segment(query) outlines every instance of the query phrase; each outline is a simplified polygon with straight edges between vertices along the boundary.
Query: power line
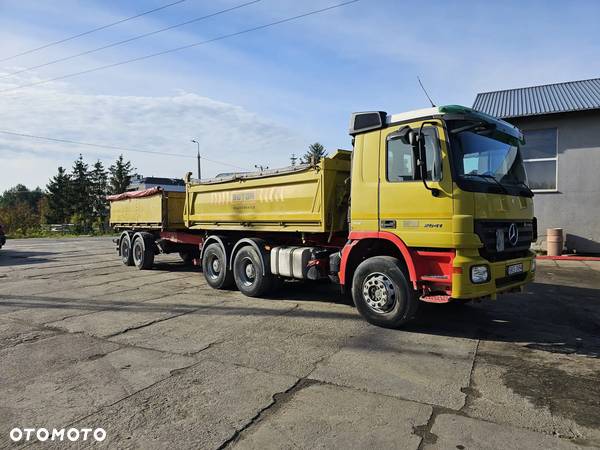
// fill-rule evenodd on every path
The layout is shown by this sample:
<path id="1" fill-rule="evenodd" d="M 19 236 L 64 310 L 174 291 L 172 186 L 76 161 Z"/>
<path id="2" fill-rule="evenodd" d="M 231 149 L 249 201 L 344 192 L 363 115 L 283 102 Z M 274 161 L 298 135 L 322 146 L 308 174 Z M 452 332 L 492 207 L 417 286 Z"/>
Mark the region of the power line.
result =
<path id="1" fill-rule="evenodd" d="M 25 51 L 0 60 L 0 62 L 3 62 L 28 54 L 56 45 L 102 30 L 152 13 L 162 10 L 175 5 L 185 2 L 187 0 L 179 0 L 172 3 L 161 6 L 118 21 L 92 29 L 69 37 L 46 44 L 42 46 Z"/>
<path id="2" fill-rule="evenodd" d="M 236 6 L 225 9 L 206 15 L 150 32 L 139 35 L 120 41 L 109 44 L 72 55 L 61 58 L 37 65 L 33 66 L 0 76 L 0 79 L 20 74 L 26 72 L 69 60 L 82 56 L 91 54 L 103 50 L 121 45 L 137 40 L 154 35 L 177 28 L 197 22 L 232 11 L 260 2 L 262 0 L 254 0 Z"/>
<path id="3" fill-rule="evenodd" d="M 0 90 L 0 93 L 7 92 L 65 79 L 102 70 L 167 54 L 211 43 L 263 29 L 302 18 L 358 2 L 359 0 L 352 0 L 334 5 L 283 19 L 229 34 L 219 36 L 211 39 L 190 44 L 126 60 L 82 71 L 72 73 L 50 79 L 39 81 L 2 90 Z"/>
<path id="4" fill-rule="evenodd" d="M 100 144 L 76 141 L 67 139 L 54 138 L 23 133 L 13 132 L 12 131 L 0 130 L 0 133 L 13 136 L 43 140 L 55 142 L 72 144 L 97 148 L 140 153 L 187 158 L 197 158 L 194 156 L 185 154 L 171 153 L 138 149 Z M 249 169 L 225 162 L 220 161 L 207 158 L 203 156 L 202 159 L 214 163 L 246 171 L 250 170 Z"/>

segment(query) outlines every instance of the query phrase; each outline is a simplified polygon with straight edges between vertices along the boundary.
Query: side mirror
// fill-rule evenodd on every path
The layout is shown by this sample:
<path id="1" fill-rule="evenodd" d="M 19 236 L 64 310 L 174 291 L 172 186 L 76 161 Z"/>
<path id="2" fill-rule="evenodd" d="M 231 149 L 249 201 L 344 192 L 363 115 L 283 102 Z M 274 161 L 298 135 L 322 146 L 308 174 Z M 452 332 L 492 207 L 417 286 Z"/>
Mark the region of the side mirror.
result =
<path id="1" fill-rule="evenodd" d="M 405 126 L 397 132 L 398 135 L 401 141 L 405 144 L 410 145 L 411 145 L 414 149 L 417 144 L 417 136 L 413 129 L 409 126 Z"/>

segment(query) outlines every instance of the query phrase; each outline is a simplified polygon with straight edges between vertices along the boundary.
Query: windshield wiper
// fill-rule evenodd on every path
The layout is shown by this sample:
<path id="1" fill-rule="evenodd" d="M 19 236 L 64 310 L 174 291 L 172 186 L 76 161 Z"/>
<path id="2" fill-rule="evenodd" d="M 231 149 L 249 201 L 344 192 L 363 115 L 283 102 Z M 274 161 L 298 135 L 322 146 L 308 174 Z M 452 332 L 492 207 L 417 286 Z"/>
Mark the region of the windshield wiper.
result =
<path id="1" fill-rule="evenodd" d="M 534 193 L 529 186 L 525 183 L 521 181 L 516 181 L 518 182 L 514 183 L 515 185 L 524 187 L 529 195 L 534 196 Z"/>
<path id="2" fill-rule="evenodd" d="M 505 186 L 501 183 L 499 182 L 497 178 L 490 174 L 468 173 L 470 174 L 463 174 L 463 176 L 469 176 L 478 177 L 486 179 L 490 179 L 494 181 L 501 189 L 503 193 L 507 194 L 509 193 Z"/>

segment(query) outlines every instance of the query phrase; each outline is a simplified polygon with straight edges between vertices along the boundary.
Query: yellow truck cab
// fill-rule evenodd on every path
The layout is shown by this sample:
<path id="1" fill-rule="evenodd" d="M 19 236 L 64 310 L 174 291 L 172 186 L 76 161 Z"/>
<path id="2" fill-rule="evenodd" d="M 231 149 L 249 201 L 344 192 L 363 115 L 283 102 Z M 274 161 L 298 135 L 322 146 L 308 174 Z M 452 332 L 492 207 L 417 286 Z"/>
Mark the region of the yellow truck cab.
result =
<path id="1" fill-rule="evenodd" d="M 188 173 L 185 194 L 151 190 L 111 196 L 111 224 L 122 233 L 115 243 L 123 263 L 143 269 L 152 268 L 155 253 L 179 252 L 183 259 L 201 265 L 207 284 L 216 289 L 236 288 L 249 297 L 267 296 L 283 279 L 333 280 L 351 295 L 357 309 L 369 322 L 386 327 L 400 327 L 413 318 L 421 302 L 458 303 L 515 291 L 534 278 L 535 260 L 529 244 L 537 238 L 532 199 L 519 149 L 523 139 L 519 130 L 505 122 L 462 106 L 444 106 L 391 115 L 378 111 L 352 114 L 350 128 L 354 151 L 339 151 L 320 161 L 253 173 L 241 173 L 209 180 L 192 180 Z"/>
<path id="2" fill-rule="evenodd" d="M 521 132 L 510 124 L 466 107 L 452 105 L 390 115 L 380 111 L 352 114 L 350 130 L 354 146 L 352 165 L 351 204 L 349 243 L 343 250 L 341 281 L 345 285 L 352 279 L 355 303 L 362 294 L 369 309 L 363 309 L 371 320 L 386 325 L 382 321 L 394 284 L 386 275 L 371 275 L 373 282 L 368 283 L 369 275 L 357 277 L 356 272 L 364 262 L 364 256 L 352 259 L 352 252 L 359 248 L 360 253 L 392 255 L 401 262 L 402 270 L 422 300 L 441 303 L 487 297 L 496 298 L 498 293 L 518 290 L 535 276 L 535 260 L 529 244 L 536 239 L 536 224 L 533 214 L 533 193 L 529 190 L 519 147 L 523 140 Z M 385 261 L 370 272 L 385 272 Z M 372 293 L 365 288 L 365 280 Z M 398 319 L 391 318 L 390 325 Z"/>

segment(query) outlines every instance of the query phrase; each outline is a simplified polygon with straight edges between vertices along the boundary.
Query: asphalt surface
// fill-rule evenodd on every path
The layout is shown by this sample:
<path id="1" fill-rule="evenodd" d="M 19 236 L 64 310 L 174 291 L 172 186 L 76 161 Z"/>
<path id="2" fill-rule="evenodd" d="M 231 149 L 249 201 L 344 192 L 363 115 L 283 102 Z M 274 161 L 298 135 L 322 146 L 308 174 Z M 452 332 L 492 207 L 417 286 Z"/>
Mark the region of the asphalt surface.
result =
<path id="1" fill-rule="evenodd" d="M 11 240 L 0 252 L 0 448 L 17 447 L 8 436 L 13 427 L 78 428 L 104 428 L 108 437 L 99 445 L 108 448 L 374 448 L 436 449 L 562 449 L 600 446 L 600 262 L 539 262 L 537 282 L 525 293 L 461 307 L 427 306 L 416 323 L 401 331 L 380 329 L 364 322 L 353 307 L 344 304 L 334 285 L 289 283 L 271 299 L 249 299 L 234 291 L 215 291 L 207 287 L 201 273 L 180 263 L 175 256 L 158 256 L 155 269 L 143 272 L 120 264 L 109 238 Z M 57 446 L 86 447 L 87 443 L 64 441 Z"/>

